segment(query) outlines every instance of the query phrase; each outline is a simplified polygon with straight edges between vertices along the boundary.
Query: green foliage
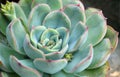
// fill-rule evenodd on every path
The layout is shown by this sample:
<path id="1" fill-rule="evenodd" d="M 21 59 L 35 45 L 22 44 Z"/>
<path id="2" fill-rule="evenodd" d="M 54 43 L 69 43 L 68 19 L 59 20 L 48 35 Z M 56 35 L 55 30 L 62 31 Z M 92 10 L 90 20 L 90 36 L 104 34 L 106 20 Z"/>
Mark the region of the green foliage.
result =
<path id="1" fill-rule="evenodd" d="M 101 77 L 105 77 L 106 73 L 107 73 L 107 69 L 105 64 L 108 59 L 110 55 L 115 49 L 117 45 L 118 41 L 118 34 L 114 29 L 107 25 L 106 19 L 100 10 L 93 8 L 88 8 L 86 11 L 82 3 L 78 0 L 20 0 L 19 3 L 9 2 L 8 1 L 5 5 L 1 4 L 2 7 L 0 11 L 0 69 L 6 72 L 1 72 L 1 76 L 4 77 L 39 77 L 96 77 L 100 76 Z M 16 73 L 15 76 L 12 74 Z"/>

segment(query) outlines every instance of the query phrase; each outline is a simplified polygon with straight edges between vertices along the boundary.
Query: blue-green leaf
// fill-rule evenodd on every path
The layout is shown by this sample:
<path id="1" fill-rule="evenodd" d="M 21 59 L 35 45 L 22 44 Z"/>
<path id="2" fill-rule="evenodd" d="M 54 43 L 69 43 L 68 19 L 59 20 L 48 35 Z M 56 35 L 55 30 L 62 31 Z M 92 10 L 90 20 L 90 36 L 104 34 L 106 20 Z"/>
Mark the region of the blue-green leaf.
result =
<path id="1" fill-rule="evenodd" d="M 82 22 L 78 22 L 74 27 L 72 32 L 71 33 L 68 44 L 69 44 L 69 48 L 68 52 L 75 51 L 81 47 L 85 42 L 87 39 L 88 34 L 88 30 L 87 26 L 83 23 Z"/>
<path id="2" fill-rule="evenodd" d="M 102 66 L 98 68 L 94 69 L 88 69 L 90 70 L 87 69 L 81 72 L 76 74 L 76 76 L 85 77 L 106 77 L 110 68 L 109 63 L 107 63 Z"/>
<path id="3" fill-rule="evenodd" d="M 59 51 L 46 54 L 45 55 L 45 56 L 47 59 L 58 60 L 56 59 L 61 59 L 67 51 L 68 49 L 68 45 L 64 46 L 66 47 L 61 48 L 61 50 Z"/>
<path id="4" fill-rule="evenodd" d="M 33 46 L 37 47 L 37 43 L 40 43 L 40 41 L 42 33 L 47 29 L 43 26 L 39 26 L 34 28 L 31 30 L 30 37 L 30 39 L 33 45 Z"/>
<path id="5" fill-rule="evenodd" d="M 109 38 L 110 41 L 112 46 L 112 50 L 113 52 L 116 48 L 118 43 L 118 35 L 119 33 L 115 31 L 112 27 L 108 26 L 107 27 L 107 32 L 105 36 L 105 38 Z"/>
<path id="6" fill-rule="evenodd" d="M 6 32 L 6 34 L 8 42 L 12 48 L 16 50 L 18 52 L 24 55 L 25 53 L 23 49 L 23 43 L 26 33 L 25 29 L 24 28 L 19 19 L 14 19 L 8 26 Z"/>
<path id="7" fill-rule="evenodd" d="M 21 55 L 17 53 L 17 52 L 10 48 L 0 43 L 0 69 L 1 69 L 7 72 L 13 72 L 13 71 L 10 66 L 9 61 L 10 55 L 13 55 L 20 59 L 24 58 L 25 57 Z"/>
<path id="8" fill-rule="evenodd" d="M 84 6 L 82 2 L 79 0 L 62 0 L 63 6 L 65 6 L 71 4 L 75 4 L 79 6 L 82 10 L 84 10 Z"/>
<path id="9" fill-rule="evenodd" d="M 86 11 L 82 10 L 83 9 L 76 5 L 69 5 L 65 7 L 64 11 L 66 15 L 70 18 L 71 22 L 71 32 L 73 30 L 75 25 L 80 21 L 84 23 L 86 19 L 85 20 L 86 16 L 85 18 L 85 12 Z"/>
<path id="10" fill-rule="evenodd" d="M 14 56 L 10 56 L 10 64 L 12 68 L 19 76 L 24 77 L 42 77 L 42 73 L 41 73 L 35 69 L 34 65 L 32 61 L 33 60 L 19 60 Z"/>
<path id="11" fill-rule="evenodd" d="M 112 47 L 109 39 L 103 39 L 101 42 L 94 47 L 94 53 L 92 62 L 90 66 L 89 65 L 89 69 L 94 68 L 100 67 L 100 66 L 104 65 L 110 56 Z"/>
<path id="12" fill-rule="evenodd" d="M 61 27 L 56 29 L 59 33 L 59 38 L 63 40 L 62 45 L 62 47 L 66 46 L 68 42 L 69 38 L 69 35 L 70 31 L 64 27 Z"/>
<path id="13" fill-rule="evenodd" d="M 66 59 L 54 60 L 48 60 L 37 58 L 39 59 L 35 59 L 34 63 L 37 69 L 43 72 L 50 73 L 48 74 L 53 74 L 63 69 L 67 64 L 67 60 Z"/>
<path id="14" fill-rule="evenodd" d="M 52 10 L 56 10 L 62 8 L 62 0 L 34 0 L 32 3 L 32 7 L 36 6 L 35 5 L 44 3 L 49 5 Z"/>
<path id="15" fill-rule="evenodd" d="M 90 46 L 87 46 L 85 49 L 81 50 L 77 50 L 74 54 L 73 52 L 73 57 L 70 61 L 70 63 L 69 61 L 67 65 L 64 69 L 64 71 L 68 73 L 76 73 L 80 72 L 84 70 L 91 64 L 93 56 L 93 48 L 90 44 Z"/>
<path id="16" fill-rule="evenodd" d="M 47 38 L 50 39 L 52 36 L 57 35 L 59 36 L 59 32 L 57 30 L 50 28 L 49 28 L 45 30 L 42 34 L 40 39 L 41 43 Z"/>
<path id="17" fill-rule="evenodd" d="M 22 9 L 19 4 L 13 2 L 13 4 L 15 11 L 16 18 L 18 18 L 23 21 L 24 27 L 27 27 L 27 20 L 26 15 L 25 15 L 23 10 Z M 11 22 L 13 20 L 12 18 Z"/>
<path id="18" fill-rule="evenodd" d="M 27 18 L 28 18 L 30 12 L 32 8 L 31 9 L 32 1 L 34 0 L 19 0 L 19 4 L 23 10 Z"/>
<path id="19" fill-rule="evenodd" d="M 86 25 L 88 26 L 88 38 L 86 42 L 85 46 L 89 44 L 92 44 L 94 46 L 100 42 L 104 37 L 106 33 L 107 29 L 106 22 L 105 18 L 100 11 L 99 12 L 95 12 L 91 14 L 91 15 L 87 17 Z"/>
<path id="20" fill-rule="evenodd" d="M 99 12 L 101 10 L 94 8 L 90 8 L 92 7 L 88 8 L 85 12 L 87 18 L 96 12 Z"/>
<path id="21" fill-rule="evenodd" d="M 45 18 L 43 22 L 43 25 L 47 27 L 48 28 L 55 28 L 64 27 L 68 29 L 69 30 L 71 26 L 71 23 L 68 17 L 63 11 L 57 10 L 58 11 L 53 11 L 48 14 Z"/>
<path id="22" fill-rule="evenodd" d="M 45 58 L 44 55 L 43 51 L 40 50 L 35 47 L 33 47 L 35 46 L 31 44 L 29 35 L 26 35 L 24 42 L 24 49 L 26 53 L 31 59 L 40 58 Z"/>
<path id="23" fill-rule="evenodd" d="M 36 5 L 32 10 L 30 13 L 29 19 L 28 22 L 29 27 L 31 30 L 33 26 L 34 27 L 37 26 L 42 25 L 43 21 L 45 17 L 50 11 L 50 7 L 46 4 L 38 4 L 40 5 Z"/>

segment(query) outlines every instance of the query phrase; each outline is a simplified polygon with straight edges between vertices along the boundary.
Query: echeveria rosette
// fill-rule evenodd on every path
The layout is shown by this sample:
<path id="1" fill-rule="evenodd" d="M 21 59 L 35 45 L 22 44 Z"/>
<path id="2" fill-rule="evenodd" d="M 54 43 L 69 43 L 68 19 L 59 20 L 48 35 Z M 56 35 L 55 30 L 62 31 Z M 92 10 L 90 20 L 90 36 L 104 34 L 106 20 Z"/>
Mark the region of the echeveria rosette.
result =
<path id="1" fill-rule="evenodd" d="M 15 72 L 13 73 L 17 73 L 20 77 L 75 77 L 88 76 L 92 77 L 96 77 L 97 76 L 95 72 L 100 73 L 101 73 L 101 76 L 105 76 L 106 72 L 108 68 L 106 68 L 107 64 L 105 64 L 108 59 L 110 55 L 115 49 L 117 45 L 118 41 L 118 34 L 112 27 L 108 26 L 107 27 L 106 19 L 103 15 L 101 10 L 100 10 L 93 8 L 89 8 L 85 11 L 83 4 L 78 0 L 20 0 L 19 3 L 9 2 L 8 1 L 6 5 L 2 5 L 2 6 L 0 14 L 0 31 L 6 36 L 2 36 L 2 37 L 6 37 L 9 44 L 9 45 L 3 43 L 1 40 L 3 41 L 3 39 L 0 39 L 0 70 L 1 69 L 6 72 L 1 72 L 2 76 L 3 77 L 7 76 L 7 72 L 8 72 L 8 76 L 14 76 L 9 73 Z M 93 75 L 91 75 L 91 72 L 93 72 Z"/>

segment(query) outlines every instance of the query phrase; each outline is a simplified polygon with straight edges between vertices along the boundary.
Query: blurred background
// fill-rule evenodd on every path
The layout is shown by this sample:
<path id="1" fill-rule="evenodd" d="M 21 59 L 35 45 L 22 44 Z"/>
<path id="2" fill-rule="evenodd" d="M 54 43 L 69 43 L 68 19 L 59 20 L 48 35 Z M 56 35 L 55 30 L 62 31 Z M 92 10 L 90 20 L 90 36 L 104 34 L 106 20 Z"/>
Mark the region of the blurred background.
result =
<path id="1" fill-rule="evenodd" d="M 80 0 L 84 3 L 85 7 L 85 8 L 92 7 L 100 9 L 104 12 L 103 13 L 107 19 L 107 24 L 111 26 L 120 33 L 120 5 L 120 0 Z M 108 77 L 120 77 L 120 38 L 119 38 L 119 42 L 118 46 L 116 50 L 111 56 L 109 60 L 109 61 L 111 68 L 111 69 L 108 74 Z M 7 1 L 5 0 L 0 0 L 0 3 L 4 3 Z M 10 1 L 18 2 L 20 0 L 7 0 Z M 120 37 L 120 35 L 119 33 L 119 37 Z"/>

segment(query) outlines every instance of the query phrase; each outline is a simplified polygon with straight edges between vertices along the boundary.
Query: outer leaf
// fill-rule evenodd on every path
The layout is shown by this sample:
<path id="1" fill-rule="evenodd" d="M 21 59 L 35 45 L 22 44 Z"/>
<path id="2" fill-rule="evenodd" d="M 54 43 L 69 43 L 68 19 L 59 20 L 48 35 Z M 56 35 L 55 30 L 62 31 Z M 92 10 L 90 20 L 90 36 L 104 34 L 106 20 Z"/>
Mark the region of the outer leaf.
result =
<path id="1" fill-rule="evenodd" d="M 67 60 L 66 59 L 54 60 L 46 60 L 38 58 L 39 59 L 35 59 L 34 63 L 36 67 L 37 68 L 41 71 L 49 74 L 53 74 L 63 69 L 67 64 Z"/>
<path id="2" fill-rule="evenodd" d="M 90 66 L 89 65 L 89 69 L 94 68 L 100 67 L 100 66 L 104 65 L 110 56 L 112 47 L 109 39 L 103 39 L 99 44 L 94 47 L 94 54 L 92 62 Z"/>
<path id="3" fill-rule="evenodd" d="M 13 1 L 13 5 L 15 10 L 16 17 L 22 20 L 24 25 L 22 26 L 27 27 L 27 19 L 25 14 L 24 13 L 24 12 L 18 3 L 14 3 Z M 12 18 L 11 22 L 13 20 Z"/>
<path id="4" fill-rule="evenodd" d="M 63 11 L 57 10 L 58 11 L 53 11 L 48 14 L 45 18 L 43 22 L 43 25 L 47 27 L 48 28 L 55 28 L 64 27 L 68 29 L 69 30 L 71 26 L 71 23 L 68 17 Z"/>
<path id="5" fill-rule="evenodd" d="M 8 47 L 0 43 L 0 69 L 1 69 L 7 72 L 13 72 L 13 71 L 10 66 L 9 61 L 10 55 L 13 55 L 18 57 L 16 58 L 22 59 L 24 57 L 22 56 L 15 51 Z"/>
<path id="6" fill-rule="evenodd" d="M 81 47 L 85 42 L 87 40 L 88 32 L 88 28 L 85 26 L 86 25 L 81 22 L 78 22 L 74 27 L 73 31 L 71 33 L 68 44 L 69 44 L 69 48 L 68 52 L 75 51 Z"/>
<path id="7" fill-rule="evenodd" d="M 62 0 L 64 6 L 71 4 L 78 4 L 81 9 L 84 10 L 84 6 L 80 0 Z"/>
<path id="8" fill-rule="evenodd" d="M 19 0 L 19 4 L 23 10 L 27 18 L 28 18 L 29 14 L 31 10 L 31 5 L 33 0 Z"/>
<path id="9" fill-rule="evenodd" d="M 26 31 L 25 32 L 24 28 L 19 19 L 16 19 L 12 21 L 8 26 L 6 31 L 6 35 L 9 43 L 11 47 L 17 51 L 18 52 L 24 55 L 25 54 L 23 48 L 23 42 L 25 37 Z"/>
<path id="10" fill-rule="evenodd" d="M 77 53 L 73 54 L 73 58 L 72 59 L 67 65 L 64 69 L 65 72 L 70 73 L 76 73 L 80 72 L 84 70 L 91 64 L 93 56 L 93 49 L 91 45 L 89 46 L 83 50 L 79 50 L 75 52 Z"/>
<path id="11" fill-rule="evenodd" d="M 56 10 L 62 8 L 62 0 L 34 0 L 32 4 L 32 7 L 36 6 L 35 5 L 44 3 L 49 5 L 52 10 Z"/>
<path id="12" fill-rule="evenodd" d="M 10 21 L 1 13 L 0 14 L 0 30 L 5 36 L 6 34 L 6 28 L 8 25 Z"/>
<path id="13" fill-rule="evenodd" d="M 42 74 L 36 70 L 31 60 L 19 60 L 14 56 L 10 56 L 10 64 L 12 68 L 19 76 L 24 77 L 42 77 Z"/>
<path id="14" fill-rule="evenodd" d="M 50 11 L 50 7 L 46 4 L 38 4 L 40 5 L 36 5 L 32 10 L 29 17 L 28 24 L 30 29 L 33 27 L 37 26 L 42 25 L 43 21 L 45 17 Z"/>
<path id="15" fill-rule="evenodd" d="M 107 62 L 106 64 L 100 67 L 95 69 L 85 70 L 77 74 L 78 76 L 83 77 L 107 77 L 107 75 L 109 68 L 109 64 Z"/>
<path id="16" fill-rule="evenodd" d="M 31 59 L 40 58 L 45 58 L 44 55 L 44 53 L 32 45 L 30 41 L 30 38 L 27 34 L 24 41 L 24 49 L 26 53 Z"/>
<path id="17" fill-rule="evenodd" d="M 86 25 L 88 26 L 88 38 L 86 43 L 85 46 L 89 44 L 92 44 L 94 46 L 100 42 L 104 37 L 106 33 L 107 30 L 106 21 L 101 12 L 96 12 L 92 13 L 89 17 L 87 17 Z"/>
<path id="18" fill-rule="evenodd" d="M 93 14 L 93 13 L 101 11 L 101 10 L 94 8 L 89 8 L 85 11 L 86 15 L 87 18 Z"/>
<path id="19" fill-rule="evenodd" d="M 74 28 L 74 27 L 79 21 L 84 22 L 85 22 L 85 15 L 84 10 L 81 10 L 83 9 L 78 6 L 80 5 L 69 5 L 65 7 L 64 11 L 69 18 L 70 18 L 71 22 L 71 32 Z"/>
<path id="20" fill-rule="evenodd" d="M 118 43 L 118 32 L 115 31 L 112 27 L 108 26 L 107 25 L 108 29 L 107 27 L 107 32 L 105 38 L 109 38 L 112 46 L 112 50 L 113 52 L 116 48 Z"/>

